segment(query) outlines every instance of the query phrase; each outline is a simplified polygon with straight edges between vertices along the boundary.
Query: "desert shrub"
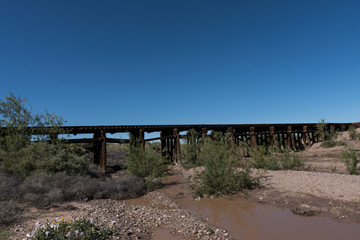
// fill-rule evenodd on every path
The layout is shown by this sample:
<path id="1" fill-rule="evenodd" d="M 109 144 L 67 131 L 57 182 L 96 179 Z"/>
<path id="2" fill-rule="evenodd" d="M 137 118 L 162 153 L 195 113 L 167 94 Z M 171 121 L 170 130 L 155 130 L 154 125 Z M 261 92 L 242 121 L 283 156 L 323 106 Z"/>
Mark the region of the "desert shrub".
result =
<path id="1" fill-rule="evenodd" d="M 350 125 L 348 129 L 350 139 L 355 140 L 359 139 L 358 138 L 358 135 L 354 126 Z"/>
<path id="2" fill-rule="evenodd" d="M 100 193 L 102 195 L 101 198 L 107 198 L 120 200 L 123 199 L 134 198 L 139 196 L 143 194 L 145 190 L 145 185 L 144 180 L 138 177 L 131 175 L 126 175 L 116 178 L 108 178 L 103 182 L 102 191 L 99 190 L 99 193 L 97 193 L 96 198 L 99 198 Z"/>
<path id="3" fill-rule="evenodd" d="M 284 170 L 289 170 L 302 168 L 304 164 L 303 163 L 299 156 L 294 153 L 290 153 L 292 152 L 288 149 L 285 149 L 280 156 L 280 161 L 279 159 L 280 164 L 280 168 Z"/>
<path id="4" fill-rule="evenodd" d="M 107 198 L 120 200 L 121 199 L 133 198 L 142 195 L 145 189 L 144 181 L 137 177 L 130 175 L 126 175 L 115 178 L 106 178 L 98 179 L 79 176 L 69 176 L 62 173 L 59 173 L 54 175 L 39 175 L 30 177 L 24 180 L 24 181 L 20 187 L 20 192 L 22 200 L 28 203 L 35 203 L 39 206 L 48 206 L 54 203 L 57 203 L 65 201 L 91 199 L 102 199 Z"/>
<path id="5" fill-rule="evenodd" d="M 14 174 L 24 179 L 28 176 L 41 173 L 46 173 L 48 174 L 60 172 L 64 172 L 70 175 L 84 175 L 86 174 L 90 156 L 82 154 L 76 146 L 63 144 L 59 143 L 55 144 L 51 144 L 47 142 L 32 142 L 17 151 L 0 151 L 0 159 L 2 160 L 2 164 L 7 172 Z"/>
<path id="6" fill-rule="evenodd" d="M 275 170 L 286 170 L 299 169 L 303 167 L 303 162 L 300 157 L 293 153 L 288 149 L 283 149 L 282 151 L 274 149 L 268 149 L 264 146 L 259 146 L 252 151 L 252 164 L 251 162 L 252 167 L 260 169 Z"/>
<path id="7" fill-rule="evenodd" d="M 20 184 L 20 180 L 15 176 L 11 175 L 7 173 L 0 167 L 0 201 L 11 200 L 17 199 L 19 197 L 18 192 L 18 185 Z"/>
<path id="8" fill-rule="evenodd" d="M 148 177 L 155 178 L 162 176 L 167 169 L 166 160 L 162 157 L 160 153 L 153 148 L 150 143 L 144 150 L 142 147 L 135 147 L 131 146 L 131 150 L 128 157 L 126 165 L 127 167 L 127 171 L 134 175 L 139 177 L 144 178 Z"/>
<path id="9" fill-rule="evenodd" d="M 85 174 L 89 160 L 87 156 L 82 154 L 81 149 L 71 145 L 66 145 L 51 137 L 61 132 L 59 126 L 64 123 L 63 119 L 53 114 L 49 114 L 46 110 L 44 114 L 36 114 L 32 113 L 31 106 L 26 103 L 26 99 L 16 97 L 10 93 L 10 96 L 6 97 L 5 100 L 0 100 L 0 127 L 6 127 L 0 131 L 0 163 L 4 168 L 5 171 L 18 176 L 23 179 L 30 175 L 41 173 L 48 173 L 65 172 L 72 175 Z M 51 127 L 46 130 L 49 134 L 45 135 L 36 135 L 33 128 L 27 127 L 36 127 L 40 129 L 43 127 Z"/>
<path id="10" fill-rule="evenodd" d="M 77 220 L 67 221 L 61 218 L 57 218 L 51 222 L 47 222 L 41 226 L 40 222 L 36 223 L 35 228 L 31 234 L 27 234 L 27 238 L 33 240 L 60 240 L 64 239 L 81 240 L 105 240 L 110 238 L 113 233 L 112 226 L 105 227 L 101 227 L 91 219 L 81 218 Z"/>
<path id="11" fill-rule="evenodd" d="M 322 142 L 320 146 L 326 148 L 332 148 L 330 147 L 345 145 L 343 142 L 339 142 L 335 141 L 335 140 L 337 136 L 337 132 L 335 131 L 334 127 L 328 126 L 328 122 L 327 124 L 323 118 L 316 126 L 316 128 L 315 135 L 320 139 L 318 140 Z"/>
<path id="12" fill-rule="evenodd" d="M 201 147 L 201 143 L 198 137 L 198 132 L 194 129 L 189 130 L 189 135 L 187 139 L 187 144 L 183 145 L 181 155 L 182 153 L 182 165 L 186 167 L 193 167 L 201 165 L 199 158 Z"/>
<path id="13" fill-rule="evenodd" d="M 27 104 L 27 100 L 20 97 L 16 97 L 11 92 L 4 100 L 0 99 L 0 127 L 5 127 L 7 128 L 0 133 L 0 149 L 7 151 L 16 151 L 28 145 L 31 140 L 50 140 L 52 134 L 61 133 L 59 130 L 59 126 L 65 122 L 61 117 L 51 114 L 46 111 L 42 114 L 32 112 L 31 106 Z M 51 132 L 46 135 L 33 135 L 35 129 L 30 129 L 27 127 L 53 127 L 47 130 Z"/>
<path id="14" fill-rule="evenodd" d="M 251 164 L 252 164 L 252 167 L 260 169 L 276 170 L 280 169 L 280 167 L 277 159 L 276 156 L 272 155 L 270 151 L 269 152 L 265 146 L 258 146 L 257 148 L 253 149 L 252 154 L 252 158 L 253 160 Z"/>
<path id="15" fill-rule="evenodd" d="M 7 226 L 16 222 L 20 218 L 23 211 L 14 201 L 3 201 L 1 202 L 0 203 L 0 227 L 5 226 Z"/>
<path id="16" fill-rule="evenodd" d="M 353 175 L 359 175 L 360 173 L 360 169 L 356 166 L 360 163 L 360 159 L 358 159 L 358 156 L 355 150 L 351 149 L 350 149 L 343 151 L 341 154 L 341 161 L 344 162 L 345 165 L 348 172 Z"/>
<path id="17" fill-rule="evenodd" d="M 327 148 L 331 148 L 337 146 L 344 146 L 347 144 L 342 141 L 327 140 L 327 141 L 322 142 L 320 145 L 320 147 Z"/>
<path id="18" fill-rule="evenodd" d="M 214 140 L 210 139 L 206 139 L 203 144 L 200 156 L 200 161 L 204 164 L 204 169 L 195 179 L 194 187 L 196 196 L 211 195 L 219 196 L 220 195 L 238 192 L 244 189 L 248 189 L 257 186 L 258 182 L 251 177 L 249 169 L 239 171 L 238 168 L 240 165 L 240 160 L 234 149 L 227 138 L 220 133 L 215 133 Z"/>
<path id="19" fill-rule="evenodd" d="M 316 132 L 315 132 L 318 137 L 319 137 L 321 141 L 330 141 L 336 138 L 337 133 L 334 128 L 329 127 L 328 124 L 329 123 L 326 123 L 324 119 L 320 119 L 322 120 L 316 125 Z"/>

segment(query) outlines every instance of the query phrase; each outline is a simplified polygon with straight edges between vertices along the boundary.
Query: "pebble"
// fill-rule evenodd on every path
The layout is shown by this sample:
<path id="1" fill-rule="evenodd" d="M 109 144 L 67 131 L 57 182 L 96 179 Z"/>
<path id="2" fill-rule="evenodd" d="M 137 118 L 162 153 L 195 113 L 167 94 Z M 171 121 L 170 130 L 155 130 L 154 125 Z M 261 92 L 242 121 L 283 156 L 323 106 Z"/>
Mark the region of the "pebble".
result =
<path id="1" fill-rule="evenodd" d="M 88 202 L 89 207 L 85 210 L 87 218 L 96 218 L 103 224 L 116 218 L 114 229 L 113 239 L 152 239 L 152 232 L 155 228 L 162 227 L 168 228 L 170 232 L 177 234 L 189 239 L 217 239 L 221 240 L 228 239 L 233 239 L 230 234 L 221 229 L 211 225 L 200 217 L 192 214 L 186 210 L 180 208 L 178 204 L 163 193 L 155 192 L 151 192 L 142 197 L 150 202 L 150 206 L 132 205 L 122 201 L 104 199 L 100 200 L 93 200 Z M 215 229 L 214 233 L 207 230 L 210 229 Z"/>

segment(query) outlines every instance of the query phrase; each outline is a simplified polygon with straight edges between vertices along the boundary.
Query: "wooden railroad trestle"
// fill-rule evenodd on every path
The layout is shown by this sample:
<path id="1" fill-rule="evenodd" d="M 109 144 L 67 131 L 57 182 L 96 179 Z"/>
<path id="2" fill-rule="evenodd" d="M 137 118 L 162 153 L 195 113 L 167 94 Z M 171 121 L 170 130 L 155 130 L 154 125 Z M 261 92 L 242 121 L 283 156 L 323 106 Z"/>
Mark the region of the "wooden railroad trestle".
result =
<path id="1" fill-rule="evenodd" d="M 236 145 L 243 144 L 253 148 L 260 145 L 289 148 L 295 150 L 301 149 L 310 146 L 319 140 L 315 133 L 316 129 L 316 123 L 301 123 L 297 124 L 231 124 L 217 125 L 213 124 L 181 125 L 131 125 L 109 126 L 64 126 L 60 127 L 60 131 L 75 135 L 80 134 L 93 134 L 93 138 L 73 139 L 65 140 L 70 143 L 93 143 L 93 163 L 98 164 L 104 173 L 106 170 L 106 143 L 127 143 L 145 148 L 145 142 L 159 140 L 161 143 L 161 149 L 163 156 L 167 156 L 173 160 L 175 164 L 180 164 L 181 160 L 181 149 L 180 138 L 189 139 L 189 131 L 192 129 L 199 133 L 199 138 L 204 140 L 207 136 L 211 137 L 216 132 L 226 133 L 230 139 L 232 144 Z M 338 131 L 346 131 L 351 124 L 356 127 L 360 127 L 360 123 L 328 123 L 328 126 Z M 124 139 L 108 138 L 105 134 L 123 133 L 129 133 L 129 139 Z M 40 128 L 32 127 L 35 128 L 34 134 L 44 134 L 52 132 L 46 128 Z M 160 137 L 145 139 L 145 132 L 149 133 L 156 132 L 160 132 Z M 181 132 L 187 132 L 187 135 L 180 135 Z M 53 139 L 58 136 L 52 136 Z"/>

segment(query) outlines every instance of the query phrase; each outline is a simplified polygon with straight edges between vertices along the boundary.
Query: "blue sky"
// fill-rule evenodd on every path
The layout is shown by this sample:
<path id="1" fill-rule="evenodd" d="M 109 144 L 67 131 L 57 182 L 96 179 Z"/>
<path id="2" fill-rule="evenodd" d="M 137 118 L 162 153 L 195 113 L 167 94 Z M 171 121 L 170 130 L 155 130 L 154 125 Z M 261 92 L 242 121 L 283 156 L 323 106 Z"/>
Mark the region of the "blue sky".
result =
<path id="1" fill-rule="evenodd" d="M 148 1 L 4 1 L 0 0 L 0 99 L 10 93 L 27 98 L 35 112 L 52 111 L 68 120 L 67 125 L 177 124 L 206 123 L 257 123 L 318 122 L 322 117 L 331 122 L 360 122 L 360 1 L 193 1 Z"/>

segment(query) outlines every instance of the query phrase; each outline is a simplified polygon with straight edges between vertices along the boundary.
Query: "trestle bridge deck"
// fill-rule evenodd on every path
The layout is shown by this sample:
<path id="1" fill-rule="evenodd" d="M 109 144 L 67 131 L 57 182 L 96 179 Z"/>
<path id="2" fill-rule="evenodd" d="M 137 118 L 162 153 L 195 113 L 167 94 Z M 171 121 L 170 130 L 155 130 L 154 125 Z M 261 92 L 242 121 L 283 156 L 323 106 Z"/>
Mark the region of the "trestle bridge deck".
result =
<path id="1" fill-rule="evenodd" d="M 72 138 L 65 140 L 70 143 L 93 143 L 93 163 L 100 165 L 103 172 L 106 172 L 106 143 L 127 143 L 139 145 L 145 148 L 145 142 L 157 140 L 161 142 L 161 150 L 164 155 L 168 156 L 178 165 L 181 161 L 181 148 L 180 139 L 185 139 L 189 137 L 189 131 L 194 128 L 199 134 L 199 138 L 211 137 L 214 132 L 219 132 L 226 133 L 233 144 L 243 144 L 250 147 L 256 147 L 257 145 L 276 146 L 280 146 L 296 150 L 304 148 L 311 145 L 319 140 L 315 133 L 317 123 L 295 123 L 289 124 L 206 124 L 184 125 L 126 125 L 104 126 L 63 126 L 59 128 L 59 133 L 63 133 L 75 135 L 80 134 L 92 134 L 93 138 L 72 139 Z M 360 123 L 327 123 L 328 128 L 338 131 L 346 131 L 352 125 L 356 127 L 360 127 Z M 33 134 L 48 134 L 52 133 L 52 138 L 57 138 L 57 134 L 53 135 L 53 129 L 47 128 L 39 128 L 33 127 Z M 129 133 L 129 139 L 120 139 L 107 137 L 107 133 L 111 134 L 120 133 Z M 152 133 L 154 132 L 160 133 L 159 137 L 145 139 L 145 133 Z M 187 132 L 181 136 L 180 132 Z M 135 138 L 135 142 L 130 140 Z"/>

